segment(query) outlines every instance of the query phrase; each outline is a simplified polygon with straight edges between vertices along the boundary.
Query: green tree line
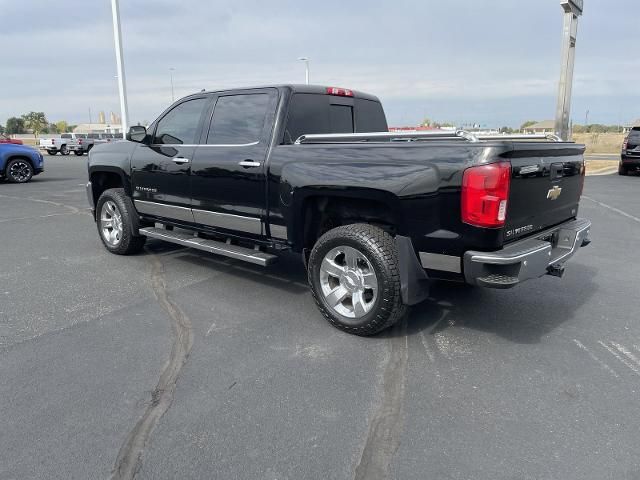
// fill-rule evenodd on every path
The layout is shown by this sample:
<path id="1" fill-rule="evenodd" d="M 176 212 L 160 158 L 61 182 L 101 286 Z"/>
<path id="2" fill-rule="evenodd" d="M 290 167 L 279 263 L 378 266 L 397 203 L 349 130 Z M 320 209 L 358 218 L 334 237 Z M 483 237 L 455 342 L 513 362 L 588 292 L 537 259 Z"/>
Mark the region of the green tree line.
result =
<path id="1" fill-rule="evenodd" d="M 48 121 L 44 112 L 33 112 L 33 111 L 18 117 L 10 117 L 6 122 L 5 126 L 0 125 L 0 133 L 9 135 L 16 134 L 24 134 L 29 132 L 33 133 L 36 137 L 41 134 L 56 134 L 72 132 L 76 125 L 71 125 L 67 122 L 63 120 L 52 123 Z"/>

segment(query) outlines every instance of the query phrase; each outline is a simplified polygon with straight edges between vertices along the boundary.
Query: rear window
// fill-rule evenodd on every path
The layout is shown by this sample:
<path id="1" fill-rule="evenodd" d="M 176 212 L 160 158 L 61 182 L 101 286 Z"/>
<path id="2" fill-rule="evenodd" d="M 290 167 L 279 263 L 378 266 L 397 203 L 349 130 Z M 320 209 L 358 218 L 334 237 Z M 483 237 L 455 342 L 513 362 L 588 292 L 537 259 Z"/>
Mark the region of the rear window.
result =
<path id="1" fill-rule="evenodd" d="M 634 128 L 630 131 L 628 139 L 631 140 L 636 141 L 640 141 L 640 128 Z"/>
<path id="2" fill-rule="evenodd" d="M 295 93 L 291 101 L 283 143 L 290 144 L 302 135 L 306 134 L 383 132 L 388 130 L 386 119 L 381 104 L 375 101 L 358 98 L 339 97 L 328 95 Z"/>
<path id="3" fill-rule="evenodd" d="M 62 138 L 68 139 L 72 138 L 71 134 L 62 134 L 61 137 Z"/>

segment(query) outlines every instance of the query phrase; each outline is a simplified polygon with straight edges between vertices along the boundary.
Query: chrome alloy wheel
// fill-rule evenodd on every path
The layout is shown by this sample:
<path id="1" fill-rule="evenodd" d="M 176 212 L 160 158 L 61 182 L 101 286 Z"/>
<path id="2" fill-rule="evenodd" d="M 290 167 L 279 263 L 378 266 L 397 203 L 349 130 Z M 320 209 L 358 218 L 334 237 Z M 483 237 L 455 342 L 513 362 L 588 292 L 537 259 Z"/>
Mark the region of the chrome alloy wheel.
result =
<path id="1" fill-rule="evenodd" d="M 121 242 L 123 231 L 122 215 L 114 201 L 108 200 L 102 205 L 100 217 L 100 223 L 103 239 L 110 245 L 115 247 Z"/>
<path id="2" fill-rule="evenodd" d="M 19 160 L 12 163 L 8 173 L 12 180 L 21 183 L 26 181 L 30 179 L 31 175 L 31 168 L 27 161 Z"/>
<path id="3" fill-rule="evenodd" d="M 372 264 L 365 255 L 352 247 L 342 246 L 333 249 L 326 254 L 320 267 L 320 284 L 325 300 L 329 306 L 342 316 L 350 318 L 360 318 L 370 312 L 376 302 L 378 291 L 378 281 Z"/>

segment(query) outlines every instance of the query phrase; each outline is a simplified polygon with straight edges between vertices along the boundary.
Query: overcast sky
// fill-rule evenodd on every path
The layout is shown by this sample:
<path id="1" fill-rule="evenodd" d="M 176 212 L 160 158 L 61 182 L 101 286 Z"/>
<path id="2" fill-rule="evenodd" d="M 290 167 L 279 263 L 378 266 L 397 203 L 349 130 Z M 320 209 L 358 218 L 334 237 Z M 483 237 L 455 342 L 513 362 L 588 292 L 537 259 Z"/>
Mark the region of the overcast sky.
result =
<path id="1" fill-rule="evenodd" d="M 554 117 L 560 62 L 562 15 L 558 0 L 347 0 L 261 0 L 180 0 L 121 0 L 122 30 L 131 122 L 152 121 L 171 101 L 169 68 L 173 67 L 176 97 L 203 89 L 278 83 L 303 83 L 304 67 L 296 58 L 311 57 L 311 83 L 352 88 L 378 95 L 384 103 L 391 125 L 416 125 L 426 116 L 438 121 L 516 126 L 529 119 L 542 120 Z M 119 112 L 110 0 L 0 0 L 2 24 L 0 31 L 0 122 L 32 110 L 44 111 L 50 121 L 89 122 L 89 107 L 95 122 L 99 110 Z M 637 50 L 640 33 L 639 0 L 585 0 L 585 14 L 579 28 L 572 118 L 582 124 L 588 108 L 590 123 L 624 123 L 640 117 L 640 64 Z"/>

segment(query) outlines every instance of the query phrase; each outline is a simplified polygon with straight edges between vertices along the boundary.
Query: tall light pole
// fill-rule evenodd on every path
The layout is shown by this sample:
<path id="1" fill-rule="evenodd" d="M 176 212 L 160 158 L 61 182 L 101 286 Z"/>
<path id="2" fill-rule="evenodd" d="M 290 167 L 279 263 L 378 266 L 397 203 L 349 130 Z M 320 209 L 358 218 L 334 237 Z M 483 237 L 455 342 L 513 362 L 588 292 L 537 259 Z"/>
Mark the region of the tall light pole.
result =
<path id="1" fill-rule="evenodd" d="M 310 59 L 307 57 L 301 57 L 297 60 L 305 62 L 305 82 L 308 86 L 310 82 L 310 74 L 309 65 Z"/>
<path id="2" fill-rule="evenodd" d="M 113 24 L 115 48 L 117 66 L 118 82 L 120 99 L 121 117 L 122 131 L 124 137 L 128 130 L 128 107 L 126 89 L 126 83 L 124 66 L 121 29 L 120 22 L 119 5 L 118 0 L 111 0 Z"/>
<path id="3" fill-rule="evenodd" d="M 583 9 L 583 0 L 560 0 L 564 13 L 563 39 L 562 54 L 562 61 L 555 125 L 556 132 L 564 141 L 568 140 L 569 134 L 569 122 L 575 58 L 575 52 L 578 23 L 578 18 L 582 15 Z"/>
<path id="4" fill-rule="evenodd" d="M 175 71 L 175 68 L 171 67 L 169 68 L 170 74 L 171 88 L 171 92 L 172 104 L 175 100 L 174 93 L 173 72 Z"/>

